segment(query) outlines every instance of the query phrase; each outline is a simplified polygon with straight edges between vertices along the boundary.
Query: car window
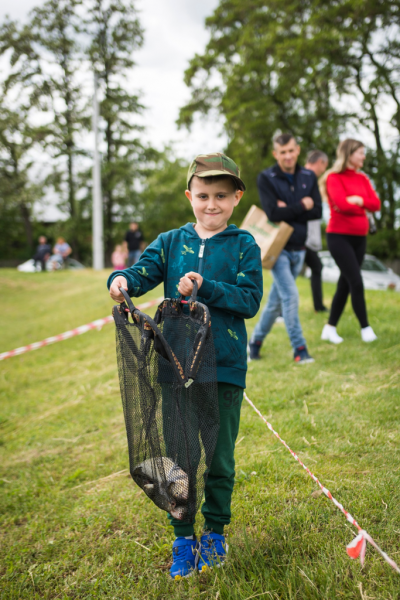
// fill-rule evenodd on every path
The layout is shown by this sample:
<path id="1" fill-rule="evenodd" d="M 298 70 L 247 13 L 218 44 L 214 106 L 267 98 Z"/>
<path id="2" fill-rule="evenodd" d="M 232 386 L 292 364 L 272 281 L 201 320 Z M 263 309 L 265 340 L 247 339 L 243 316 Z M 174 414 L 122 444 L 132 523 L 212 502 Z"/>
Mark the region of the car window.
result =
<path id="1" fill-rule="evenodd" d="M 331 268 L 335 267 L 335 263 L 332 257 L 324 256 L 322 258 L 321 256 L 321 261 L 324 267 Z"/>
<path id="2" fill-rule="evenodd" d="M 378 259 L 371 257 L 366 257 L 368 258 L 364 258 L 361 269 L 364 271 L 387 272 L 388 271 L 387 267 L 381 263 Z"/>

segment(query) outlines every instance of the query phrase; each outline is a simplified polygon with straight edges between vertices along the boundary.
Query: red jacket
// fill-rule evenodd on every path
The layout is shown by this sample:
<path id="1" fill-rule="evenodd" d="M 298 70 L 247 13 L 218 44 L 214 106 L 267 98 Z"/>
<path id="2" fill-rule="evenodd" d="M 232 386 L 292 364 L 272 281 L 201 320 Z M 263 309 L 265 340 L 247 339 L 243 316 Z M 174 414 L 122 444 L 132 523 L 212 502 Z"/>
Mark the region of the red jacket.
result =
<path id="1" fill-rule="evenodd" d="M 326 183 L 327 192 L 330 208 L 330 218 L 326 229 L 327 233 L 338 233 L 342 234 L 363 236 L 367 235 L 369 228 L 368 219 L 366 215 L 366 210 L 374 212 L 379 210 L 381 203 L 368 178 L 364 173 L 358 172 L 351 169 L 347 169 L 341 173 L 332 173 L 328 175 Z M 362 207 L 348 203 L 346 197 L 355 195 L 360 196 L 364 199 L 364 206 Z"/>

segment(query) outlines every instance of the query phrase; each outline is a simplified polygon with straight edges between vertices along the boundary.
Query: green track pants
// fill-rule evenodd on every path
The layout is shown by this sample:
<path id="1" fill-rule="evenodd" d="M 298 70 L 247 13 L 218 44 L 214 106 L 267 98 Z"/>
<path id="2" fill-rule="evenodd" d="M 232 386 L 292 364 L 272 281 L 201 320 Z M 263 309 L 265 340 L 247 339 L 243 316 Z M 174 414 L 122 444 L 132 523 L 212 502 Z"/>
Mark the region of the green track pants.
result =
<path id="1" fill-rule="evenodd" d="M 205 520 L 204 530 L 212 530 L 216 533 L 223 534 L 224 526 L 230 523 L 231 517 L 231 499 L 234 483 L 235 470 L 234 449 L 239 429 L 241 405 L 243 398 L 243 389 L 235 385 L 224 383 L 218 383 L 218 395 L 220 418 L 220 426 L 217 443 L 205 487 L 205 501 L 202 506 L 201 510 Z M 194 523 L 184 523 L 168 515 L 176 536 L 188 536 L 194 534 Z"/>

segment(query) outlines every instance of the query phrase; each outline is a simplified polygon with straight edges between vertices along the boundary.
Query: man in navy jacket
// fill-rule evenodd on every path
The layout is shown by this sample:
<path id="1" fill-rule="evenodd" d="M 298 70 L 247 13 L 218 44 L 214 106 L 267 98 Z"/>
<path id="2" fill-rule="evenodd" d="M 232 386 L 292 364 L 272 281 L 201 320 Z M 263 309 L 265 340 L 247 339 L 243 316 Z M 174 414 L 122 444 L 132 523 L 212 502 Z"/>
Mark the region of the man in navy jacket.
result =
<path id="1" fill-rule="evenodd" d="M 272 269 L 273 280 L 267 304 L 255 329 L 249 345 L 251 359 L 259 359 L 261 346 L 277 317 L 282 314 L 294 353 L 294 360 L 299 363 L 314 362 L 307 350 L 298 315 L 299 296 L 295 281 L 303 266 L 305 254 L 305 243 L 307 235 L 307 221 L 320 219 L 322 215 L 322 204 L 315 173 L 301 167 L 296 162 L 301 149 L 292 134 L 280 134 L 274 138 L 273 155 L 278 163 L 260 173 L 257 181 L 261 204 L 271 222 L 286 221 L 294 230 Z"/>

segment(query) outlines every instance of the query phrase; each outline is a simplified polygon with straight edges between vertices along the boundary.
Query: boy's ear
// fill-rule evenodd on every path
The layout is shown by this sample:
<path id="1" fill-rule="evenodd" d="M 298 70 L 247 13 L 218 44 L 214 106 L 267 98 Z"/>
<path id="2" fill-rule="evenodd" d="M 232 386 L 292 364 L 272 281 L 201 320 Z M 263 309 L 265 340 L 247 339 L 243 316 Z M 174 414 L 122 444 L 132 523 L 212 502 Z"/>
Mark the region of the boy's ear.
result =
<path id="1" fill-rule="evenodd" d="M 192 194 L 190 190 L 186 190 L 185 193 L 186 197 L 188 198 L 191 203 L 192 201 Z"/>
<path id="2" fill-rule="evenodd" d="M 235 208 L 239 203 L 244 193 L 244 191 L 240 190 L 236 190 L 235 195 L 235 199 L 234 204 Z"/>

